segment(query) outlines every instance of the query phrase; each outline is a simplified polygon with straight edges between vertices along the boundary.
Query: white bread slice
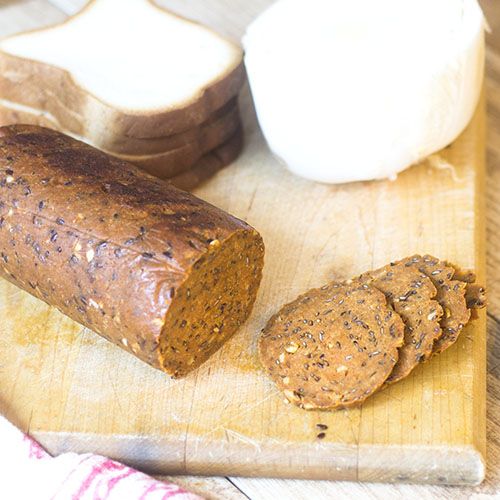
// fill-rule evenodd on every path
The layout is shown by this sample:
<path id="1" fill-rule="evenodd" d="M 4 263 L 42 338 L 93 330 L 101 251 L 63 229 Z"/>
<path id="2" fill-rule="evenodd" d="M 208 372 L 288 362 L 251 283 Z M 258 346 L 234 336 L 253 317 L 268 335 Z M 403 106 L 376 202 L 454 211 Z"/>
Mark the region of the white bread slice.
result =
<path id="1" fill-rule="evenodd" d="M 0 126 L 16 124 L 22 124 L 35 125 L 53 129 L 59 130 L 59 124 L 50 114 L 27 106 L 21 105 L 2 99 L 0 99 Z"/>
<path id="2" fill-rule="evenodd" d="M 178 188 L 189 191 L 199 186 L 211 178 L 223 168 L 231 164 L 239 155 L 243 147 L 243 132 L 240 126 L 235 133 L 228 141 L 204 156 L 190 169 L 169 179 Z"/>
<path id="3" fill-rule="evenodd" d="M 235 99 L 231 108 L 225 111 L 224 115 L 201 129 L 198 142 L 182 146 L 173 150 L 153 155 L 120 155 L 113 152 L 106 152 L 138 166 L 151 174 L 161 178 L 179 177 L 179 184 L 193 187 L 229 163 L 238 155 L 241 148 L 242 138 L 236 139 L 242 135 L 238 105 Z M 0 101 L 0 126 L 16 124 L 36 125 L 60 131 L 96 147 L 100 147 L 83 138 L 67 132 L 60 128 L 55 121 L 45 114 L 32 112 L 18 106 L 14 109 L 7 107 L 5 101 Z M 181 176 L 185 171 L 186 177 Z M 207 172 L 202 171 L 206 168 Z"/>
<path id="4" fill-rule="evenodd" d="M 45 113 L 37 113 L 31 108 L 26 108 L 0 100 L 0 125 L 23 124 L 36 125 L 58 130 L 126 161 L 133 163 L 154 175 L 161 178 L 171 177 L 191 168 L 204 155 L 228 140 L 240 126 L 241 122 L 238 107 L 236 100 L 232 100 L 229 108 L 224 107 L 223 113 L 217 113 L 196 131 L 196 140 L 168 151 L 145 155 L 127 155 L 119 154 L 113 151 L 108 151 L 100 145 L 62 129 L 55 120 Z"/>
<path id="5" fill-rule="evenodd" d="M 99 134 L 106 137 L 127 136 L 142 138 L 161 137 L 187 130 L 207 120 L 210 115 L 238 93 L 244 80 L 241 49 L 205 27 L 175 15 L 155 5 L 148 0 L 93 0 L 78 14 L 59 25 L 10 37 L 0 42 L 0 96 L 13 102 L 50 112 L 66 130 L 84 137 Z"/>
<path id="6" fill-rule="evenodd" d="M 109 153 L 124 160 L 135 164 L 151 174 L 161 178 L 170 177 L 174 176 L 189 169 L 207 153 L 220 146 L 234 135 L 236 130 L 241 126 L 241 122 L 238 107 L 234 106 L 226 116 L 213 123 L 211 127 L 207 127 L 204 134 L 202 134 L 200 143 L 188 144 L 182 147 L 169 151 L 152 155 L 124 155 Z"/>
<path id="7" fill-rule="evenodd" d="M 48 112 L 6 100 L 0 98 L 0 125 L 6 125 L 23 123 L 41 126 L 61 131 L 81 141 L 86 142 L 102 150 L 121 155 L 153 155 L 183 147 L 189 144 L 195 146 L 206 149 L 203 145 L 207 140 L 207 136 L 216 137 L 217 130 L 225 130 L 233 126 L 238 102 L 235 96 L 223 106 L 210 115 L 206 121 L 197 126 L 182 132 L 164 137 L 150 138 L 138 138 L 121 136 L 105 137 L 95 134 L 83 137 L 65 130 L 55 117 Z M 217 144 L 224 141 L 220 140 Z"/>

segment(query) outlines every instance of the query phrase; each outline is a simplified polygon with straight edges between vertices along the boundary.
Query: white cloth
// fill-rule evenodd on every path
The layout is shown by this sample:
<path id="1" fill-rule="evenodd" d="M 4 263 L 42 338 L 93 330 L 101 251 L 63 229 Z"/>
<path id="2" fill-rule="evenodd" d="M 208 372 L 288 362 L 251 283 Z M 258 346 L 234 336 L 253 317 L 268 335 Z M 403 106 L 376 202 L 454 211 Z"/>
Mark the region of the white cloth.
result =
<path id="1" fill-rule="evenodd" d="M 163 500 L 174 498 L 178 500 L 202 500 L 199 496 L 188 492 L 173 483 L 161 482 L 122 464 L 102 456 L 89 454 L 64 453 L 56 457 L 50 456 L 36 441 L 24 434 L 2 416 L 0 417 L 0 498 L 48 500 Z"/>

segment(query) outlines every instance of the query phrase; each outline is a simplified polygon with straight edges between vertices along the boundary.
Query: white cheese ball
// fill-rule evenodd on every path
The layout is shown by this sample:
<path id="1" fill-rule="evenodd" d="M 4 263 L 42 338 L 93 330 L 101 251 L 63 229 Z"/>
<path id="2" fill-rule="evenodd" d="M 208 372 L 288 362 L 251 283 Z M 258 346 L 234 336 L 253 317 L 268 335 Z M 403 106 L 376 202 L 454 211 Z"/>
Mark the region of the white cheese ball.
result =
<path id="1" fill-rule="evenodd" d="M 271 149 L 295 174 L 321 182 L 334 183 L 396 177 L 397 173 L 448 145 L 462 132 L 472 117 L 481 92 L 484 68 L 484 17 L 476 0 L 279 0 L 250 25 L 244 38 L 245 62 L 260 125 Z"/>

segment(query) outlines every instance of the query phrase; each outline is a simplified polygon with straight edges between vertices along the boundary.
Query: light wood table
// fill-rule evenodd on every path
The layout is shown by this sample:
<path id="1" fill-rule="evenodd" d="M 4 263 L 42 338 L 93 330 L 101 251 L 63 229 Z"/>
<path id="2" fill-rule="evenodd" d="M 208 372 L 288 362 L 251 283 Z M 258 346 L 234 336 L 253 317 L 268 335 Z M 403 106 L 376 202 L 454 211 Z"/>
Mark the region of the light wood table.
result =
<path id="1" fill-rule="evenodd" d="M 475 488 L 453 488 L 430 486 L 393 485 L 320 481 L 280 480 L 268 479 L 177 477 L 169 478 L 208 498 L 219 499 L 293 499 L 312 498 L 316 499 L 343 498 L 389 499 L 396 498 L 490 498 L 500 496 L 500 248 L 500 4 L 499 0 L 481 0 L 493 33 L 488 36 L 487 64 L 488 136 L 487 226 L 488 287 L 489 291 L 488 330 L 489 335 L 488 394 L 488 441 L 487 476 L 483 484 Z M 57 22 L 74 12 L 83 4 L 85 0 L 0 0 L 0 36 L 19 31 Z M 163 0 L 159 3 L 184 12 L 189 11 L 187 4 L 196 3 L 198 10 L 202 9 L 205 18 L 221 13 L 220 4 L 225 3 L 227 16 L 231 16 L 231 0 L 191 0 L 187 2 L 180 0 Z M 258 11 L 267 4 L 268 0 L 252 0 L 252 11 Z M 227 35 L 237 36 L 242 27 L 229 27 Z M 220 5 L 218 9 L 210 8 L 216 3 Z"/>

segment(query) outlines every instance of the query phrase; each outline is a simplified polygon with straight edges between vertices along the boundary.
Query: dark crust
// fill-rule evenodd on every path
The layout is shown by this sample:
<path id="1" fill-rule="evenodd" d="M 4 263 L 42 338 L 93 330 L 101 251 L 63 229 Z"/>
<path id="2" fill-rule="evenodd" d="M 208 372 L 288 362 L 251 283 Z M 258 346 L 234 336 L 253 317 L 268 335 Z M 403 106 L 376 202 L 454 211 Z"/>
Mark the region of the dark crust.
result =
<path id="1" fill-rule="evenodd" d="M 285 306 L 269 320 L 259 340 L 259 354 L 262 365 L 289 401 L 304 409 L 336 409 L 360 404 L 381 387 L 397 362 L 398 350 L 403 341 L 404 326 L 399 316 L 388 306 L 384 295 L 375 288 L 357 283 L 350 285 L 334 283 L 308 292 Z"/>
<path id="2" fill-rule="evenodd" d="M 441 336 L 440 320 L 443 314 L 442 308 L 434 298 L 437 292 L 431 280 L 414 266 L 405 260 L 389 264 L 379 269 L 365 273 L 358 278 L 359 282 L 368 283 L 382 291 L 391 305 L 401 317 L 405 325 L 405 338 L 404 343 L 399 352 L 399 359 L 386 383 L 393 383 L 404 378 L 420 363 L 430 358 L 435 340 Z"/>
<path id="3" fill-rule="evenodd" d="M 161 137 L 150 137 L 136 138 L 128 136 L 117 136 L 105 138 L 101 136 L 89 138 L 93 144 L 104 150 L 121 155 L 147 155 L 160 154 L 164 152 L 181 148 L 188 145 L 196 146 L 200 149 L 207 149 L 206 143 L 214 143 L 214 136 L 220 138 L 224 130 L 234 129 L 240 120 L 238 102 L 239 97 L 235 96 L 208 116 L 206 120 L 196 126 L 192 127 L 181 132 Z"/>
<path id="4" fill-rule="evenodd" d="M 256 292 L 262 266 L 263 248 L 262 240 L 256 231 L 244 222 L 197 198 L 143 172 L 136 167 L 105 154 L 85 144 L 51 130 L 33 126 L 0 127 L 0 275 L 155 367 L 162 369 L 158 352 L 159 338 L 171 304 L 176 303 L 176 292 L 189 277 L 195 264 L 215 248 L 222 247 L 236 234 L 241 234 L 249 244 L 248 262 L 255 266 L 254 283 L 241 283 L 239 288 L 229 292 L 236 295 Z M 246 297 L 252 304 L 255 297 Z"/>
<path id="5" fill-rule="evenodd" d="M 208 119 L 199 125 L 179 133 L 164 137 L 142 138 L 136 138 L 116 135 L 110 136 L 99 134 L 94 134 L 92 129 L 85 130 L 85 136 L 81 138 L 98 148 L 132 163 L 135 157 L 143 162 L 153 161 L 157 160 L 162 153 L 177 151 L 176 157 L 186 152 L 192 156 L 194 151 L 208 151 L 222 142 L 236 129 L 240 122 L 239 110 L 236 96 L 219 109 L 213 112 Z M 68 133 L 52 116 L 43 111 L 29 111 L 0 104 L 0 125 L 25 124 L 36 125 L 53 129 L 64 133 Z M 167 167 L 163 171 L 168 174 Z"/>
<path id="6" fill-rule="evenodd" d="M 241 152 L 243 145 L 243 133 L 240 121 L 237 105 L 233 99 L 231 109 L 233 116 L 224 118 L 229 126 L 233 127 L 230 137 L 225 139 L 223 143 L 203 155 L 204 148 L 196 151 L 188 142 L 190 150 L 180 161 L 176 162 L 175 157 L 162 161 L 158 159 L 149 161 L 146 157 L 138 157 L 135 161 L 133 156 L 127 160 L 150 174 L 163 179 L 169 179 L 173 185 L 180 189 L 189 191 L 199 186 L 211 178 L 220 170 L 234 161 Z M 19 123 L 46 127 L 63 132 L 56 123 L 49 120 L 44 116 L 31 113 L 8 110 L 0 105 L 0 125 L 15 124 Z M 206 128 L 210 127 L 209 123 Z"/>
<path id="7" fill-rule="evenodd" d="M 169 179 L 171 183 L 180 189 L 189 191 L 201 185 L 210 179 L 217 173 L 225 167 L 232 163 L 240 154 L 244 144 L 243 135 L 243 130 L 239 128 L 230 140 L 203 157 L 189 170 Z"/>
<path id="8" fill-rule="evenodd" d="M 241 123 L 238 106 L 234 106 L 230 113 L 207 128 L 200 141 L 183 146 L 173 150 L 167 150 L 161 153 L 149 155 L 120 155 L 113 152 L 108 152 L 120 159 L 134 164 L 151 174 L 161 178 L 169 178 L 182 173 L 193 167 L 202 157 L 230 140 L 237 132 L 241 130 Z"/>

